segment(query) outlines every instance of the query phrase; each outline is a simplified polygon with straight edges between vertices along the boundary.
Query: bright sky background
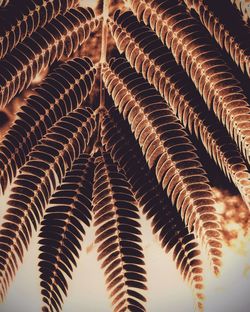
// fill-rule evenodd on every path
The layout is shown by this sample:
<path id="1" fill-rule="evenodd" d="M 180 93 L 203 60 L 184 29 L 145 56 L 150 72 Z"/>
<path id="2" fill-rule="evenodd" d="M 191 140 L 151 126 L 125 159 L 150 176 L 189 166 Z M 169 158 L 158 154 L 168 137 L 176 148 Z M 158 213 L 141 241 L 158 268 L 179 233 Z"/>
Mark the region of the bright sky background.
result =
<path id="1" fill-rule="evenodd" d="M 152 236 L 148 221 L 144 219 L 142 228 L 143 232 L 146 268 L 148 275 L 148 290 L 147 294 L 148 304 L 148 312 L 163 312 L 167 311 L 174 312 L 192 312 L 194 311 L 191 291 L 186 283 L 182 281 L 180 275 L 171 259 L 171 255 L 166 255 L 162 250 L 157 242 L 156 237 Z M 249 252 L 243 256 L 227 249 L 226 252 L 224 268 L 220 280 L 207 275 L 207 284 L 206 295 L 208 299 L 205 306 L 205 312 L 249 312 L 250 302 L 249 290 L 250 288 L 250 261 Z M 64 305 L 63 312 L 78 312 L 82 311 L 93 312 L 111 312 L 110 302 L 106 293 L 103 273 L 100 268 L 100 264 L 96 260 L 96 249 L 93 245 L 93 229 L 87 232 L 87 238 L 83 245 L 82 256 L 79 262 L 78 268 L 74 271 L 73 281 L 70 285 L 69 293 Z M 41 302 L 39 280 L 39 275 L 37 267 L 39 250 L 38 252 L 37 238 L 34 237 L 30 246 L 29 252 L 25 257 L 23 265 L 21 265 L 16 277 L 9 290 L 8 295 L 4 304 L 0 304 L 0 312 L 37 312 L 41 311 Z M 0 221 L 2 224 L 2 216 L 6 207 L 5 197 L 1 201 Z M 246 276 L 243 278 L 243 269 Z"/>
<path id="2" fill-rule="evenodd" d="M 182 280 L 180 276 L 176 271 L 174 263 L 165 254 L 156 242 L 156 238 L 151 235 L 150 230 L 147 226 L 143 227 L 145 241 L 144 239 L 145 260 L 147 264 L 148 282 L 148 287 L 150 290 L 147 295 L 149 311 L 184 311 L 189 312 L 193 311 L 192 293 L 188 286 Z M 82 255 L 78 267 L 75 271 L 73 281 L 70 285 L 70 289 L 68 297 L 65 301 L 63 312 L 78 312 L 82 311 L 95 312 L 107 312 L 111 311 L 110 303 L 106 291 L 103 273 L 96 259 L 96 247 L 93 245 L 94 233 L 93 229 L 88 231 L 86 240 L 83 245 Z M 34 312 L 39 311 L 40 303 L 39 273 L 37 267 L 39 252 L 37 242 L 38 240 L 36 236 L 32 241 L 29 252 L 26 256 L 14 281 L 9 291 L 7 299 L 3 305 L 0 305 L 0 312 Z M 7 207 L 3 200 L 1 203 L 2 208 Z"/>

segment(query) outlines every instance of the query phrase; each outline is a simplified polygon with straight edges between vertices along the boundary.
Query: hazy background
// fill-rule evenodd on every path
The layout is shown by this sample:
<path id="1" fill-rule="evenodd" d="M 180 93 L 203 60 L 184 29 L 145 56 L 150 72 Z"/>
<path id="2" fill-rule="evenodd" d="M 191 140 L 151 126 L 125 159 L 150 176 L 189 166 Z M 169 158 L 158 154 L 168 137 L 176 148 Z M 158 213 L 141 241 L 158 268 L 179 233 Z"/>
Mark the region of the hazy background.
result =
<path id="1" fill-rule="evenodd" d="M 163 312 L 167 311 L 174 312 L 190 312 L 194 311 L 192 298 L 192 293 L 188 286 L 182 279 L 171 258 L 172 255 L 166 255 L 160 247 L 156 240 L 156 237 L 152 236 L 148 221 L 143 218 L 143 245 L 145 252 L 145 258 L 149 289 L 146 295 L 148 302 L 147 307 L 149 312 Z M 250 262 L 249 241 L 244 241 L 239 250 L 232 248 L 224 248 L 225 258 L 224 266 L 221 277 L 217 279 L 208 274 L 206 277 L 206 292 L 207 300 L 205 306 L 205 312 L 250 312 Z M 73 277 L 73 282 L 69 284 L 69 290 L 68 297 L 65 301 L 63 312 L 78 312 L 82 311 L 95 312 L 107 312 L 111 311 L 110 301 L 106 292 L 104 278 L 100 266 L 96 259 L 96 247 L 93 243 L 94 234 L 93 229 L 87 232 L 87 237 L 83 244 L 83 248 L 78 267 L 75 271 Z M 8 295 L 4 304 L 0 304 L 0 312 L 36 312 L 41 311 L 41 302 L 39 280 L 39 274 L 37 265 L 39 252 L 38 250 L 37 237 L 34 237 L 30 246 L 29 253 L 25 256 L 23 265 L 21 265 L 16 277 L 9 290 Z M 0 221 L 2 224 L 2 215 L 7 206 L 6 203 L 6 197 L 1 200 Z"/>

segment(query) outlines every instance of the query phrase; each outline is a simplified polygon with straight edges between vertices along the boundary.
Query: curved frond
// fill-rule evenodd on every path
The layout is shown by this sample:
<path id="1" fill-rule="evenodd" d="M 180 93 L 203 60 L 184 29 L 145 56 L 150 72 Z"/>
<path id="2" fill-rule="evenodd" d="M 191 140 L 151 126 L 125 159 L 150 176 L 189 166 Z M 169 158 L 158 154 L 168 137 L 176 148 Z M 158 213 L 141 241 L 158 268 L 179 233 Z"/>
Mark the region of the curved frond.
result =
<path id="1" fill-rule="evenodd" d="M 4 300 L 19 267 L 23 261 L 33 235 L 39 229 L 39 247 L 38 264 L 43 312 L 60 312 L 69 293 L 70 282 L 75 272 L 88 226 L 93 223 L 95 230 L 94 243 L 97 247 L 97 259 L 101 265 L 114 312 L 147 312 L 147 281 L 141 229 L 142 213 L 149 220 L 152 233 L 166 253 L 170 255 L 183 280 L 191 286 L 195 300 L 194 310 L 204 311 L 204 262 L 208 259 L 215 274 L 219 274 L 224 261 L 222 251 L 229 242 L 228 233 L 225 229 L 228 209 L 234 207 L 237 224 L 241 223 L 246 235 L 247 211 L 231 181 L 238 189 L 250 212 L 250 105 L 247 87 L 250 77 L 250 32 L 247 0 L 104 0 L 100 1 L 68 0 L 0 0 L 0 196 L 9 195 L 6 211 L 2 213 L 0 228 L 0 301 Z M 212 189 L 205 166 L 211 177 L 211 183 L 221 188 L 222 192 Z M 233 195 L 233 204 L 227 200 Z M 120 52 L 127 60 L 119 57 Z"/>
<path id="2" fill-rule="evenodd" d="M 39 266 L 43 299 L 47 307 L 48 311 L 60 311 L 63 303 L 63 298 L 62 294 L 67 295 L 68 284 L 66 278 L 72 278 L 73 266 L 77 265 L 75 258 L 79 258 L 79 252 L 81 249 L 81 242 L 85 233 L 85 228 L 90 225 L 92 217 L 92 186 L 94 170 L 94 159 L 83 153 L 74 163 L 71 170 L 68 171 L 63 181 L 51 198 L 49 202 L 49 207 L 46 211 L 39 236 L 41 237 L 39 244 L 41 245 L 39 259 L 40 259 Z"/>
<path id="3" fill-rule="evenodd" d="M 20 1 L 19 7 L 16 12 L 15 3 L 12 3 L 14 7 L 10 8 L 13 11 L 10 13 L 14 15 L 10 19 L 10 24 L 8 18 L 5 26 L 1 29 L 0 40 L 0 60 L 9 52 L 27 37 L 28 37 L 40 27 L 44 27 L 48 23 L 54 18 L 60 14 L 65 14 L 67 10 L 74 7 L 78 4 L 79 0 L 58 0 L 42 1 L 38 0 L 30 1 L 30 0 L 22 2 L 24 1 L 17 0 Z M 5 0 L 1 1 L 5 3 Z"/>
<path id="4" fill-rule="evenodd" d="M 40 86 L 35 89 L 36 94 L 30 96 L 17 114 L 17 118 L 7 133 L 0 145 L 0 181 L 2 192 L 4 192 L 8 184 L 16 175 L 18 169 L 24 164 L 27 159 L 28 154 L 50 127 L 62 117 L 66 115 L 80 105 L 85 100 L 92 88 L 94 82 L 96 70 L 92 62 L 89 58 L 76 58 L 62 64 L 49 75 Z"/>
<path id="5" fill-rule="evenodd" d="M 193 81 L 196 87 L 204 99 L 209 109 L 212 109 L 217 117 L 225 126 L 228 132 L 234 140 L 250 164 L 250 107 L 247 99 L 240 85 L 240 83 L 235 77 L 231 69 L 224 60 L 220 52 L 214 45 L 209 35 L 201 26 L 200 22 L 191 16 L 184 5 L 181 5 L 178 0 L 152 0 L 148 1 L 144 0 L 131 0 L 131 8 L 139 20 L 143 20 L 145 24 L 149 25 L 156 33 L 162 41 L 171 51 L 177 63 L 181 64 Z"/>
<path id="6" fill-rule="evenodd" d="M 230 56 L 233 60 L 240 68 L 244 73 L 245 71 L 250 78 L 250 43 L 249 45 L 250 30 L 242 21 L 239 17 L 234 11 L 230 9 L 231 4 L 226 0 L 221 0 L 219 5 L 214 2 L 215 1 L 207 0 L 198 1 L 192 0 L 184 0 L 184 1 L 189 9 L 194 9 L 198 15 L 201 21 L 206 28 L 216 41 Z"/>
<path id="7" fill-rule="evenodd" d="M 141 312 L 146 311 L 144 307 L 145 297 L 141 294 L 146 288 L 145 284 L 146 280 L 144 266 L 144 257 L 141 245 L 141 236 L 139 220 L 139 212 L 132 194 L 130 190 L 130 186 L 126 180 L 124 175 L 118 172 L 117 166 L 113 163 L 110 157 L 107 153 L 103 153 L 100 157 L 96 158 L 96 166 L 94 178 L 93 205 L 93 210 L 96 229 L 96 243 L 98 243 L 98 260 L 102 260 L 102 267 L 105 271 L 107 288 L 112 299 L 113 312 L 132 311 L 136 311 Z"/>
<path id="8" fill-rule="evenodd" d="M 142 77 L 135 73 L 124 59 L 119 59 L 110 61 L 110 67 L 106 66 L 103 71 L 103 77 L 105 85 L 119 110 L 131 125 L 131 129 L 139 143 L 147 161 L 149 168 L 154 168 L 156 176 L 158 181 L 180 213 L 190 231 L 194 226 L 194 232 L 207 248 L 212 264 L 214 272 L 218 272 L 220 265 L 221 247 L 220 238 L 221 240 L 220 227 L 217 220 L 214 197 L 204 170 L 199 160 L 193 145 L 184 129 L 174 114 L 161 97 Z"/>
<path id="9" fill-rule="evenodd" d="M 127 59 L 132 67 L 136 69 L 137 73 L 141 72 L 144 78 L 158 90 L 165 100 L 170 106 L 185 127 L 200 140 L 207 151 L 216 163 L 235 185 L 239 190 L 250 210 L 250 174 L 248 170 L 247 165 L 236 145 L 231 139 L 223 127 L 205 107 L 205 104 L 190 80 L 186 75 L 181 67 L 177 65 L 170 51 L 163 45 L 154 32 L 150 31 L 147 27 L 138 22 L 136 18 L 130 10 L 123 13 L 116 11 L 114 19 L 109 22 L 111 31 L 120 52 L 124 52 Z"/>
<path id="10" fill-rule="evenodd" d="M 0 247 L 2 251 L 0 259 L 0 297 L 2 300 L 6 293 L 9 284 L 15 273 L 18 263 L 17 257 L 22 261 L 24 251 L 23 246 L 27 249 L 32 233 L 32 225 L 36 229 L 42 218 L 50 197 L 55 189 L 62 181 L 67 169 L 71 168 L 73 163 L 86 148 L 90 138 L 95 128 L 95 121 L 93 117 L 93 112 L 90 108 L 82 109 L 79 108 L 70 113 L 69 115 L 60 119 L 39 142 L 30 154 L 30 160 L 21 168 L 20 173 L 17 177 L 8 202 L 9 207 L 4 217 L 5 221 L 2 225 L 0 231 Z"/>
<path id="11" fill-rule="evenodd" d="M 44 27 L 37 30 L 32 36 L 27 38 L 2 60 L 0 62 L 0 86 L 0 106 L 5 106 L 18 93 L 29 87 L 36 76 L 42 69 L 46 68 L 53 63 L 65 57 L 69 57 L 74 54 L 82 43 L 87 40 L 91 32 L 95 30 L 99 22 L 91 8 L 79 8 L 67 11 L 65 15 L 60 15 Z"/>
<path id="12" fill-rule="evenodd" d="M 110 154 L 114 162 L 118 164 L 123 171 L 127 179 L 130 184 L 135 197 L 147 218 L 151 220 L 152 230 L 153 234 L 157 233 L 162 246 L 166 252 L 173 251 L 173 259 L 176 263 L 176 265 L 183 277 L 189 281 L 193 288 L 198 309 L 202 309 L 203 290 L 202 262 L 199 256 L 200 252 L 193 233 L 189 233 L 177 211 L 170 202 L 162 188 L 158 184 L 155 176 L 149 169 L 138 144 L 131 135 L 131 131 L 128 126 L 118 113 L 115 108 L 111 108 L 105 118 L 102 124 L 102 141 L 105 148 Z"/>

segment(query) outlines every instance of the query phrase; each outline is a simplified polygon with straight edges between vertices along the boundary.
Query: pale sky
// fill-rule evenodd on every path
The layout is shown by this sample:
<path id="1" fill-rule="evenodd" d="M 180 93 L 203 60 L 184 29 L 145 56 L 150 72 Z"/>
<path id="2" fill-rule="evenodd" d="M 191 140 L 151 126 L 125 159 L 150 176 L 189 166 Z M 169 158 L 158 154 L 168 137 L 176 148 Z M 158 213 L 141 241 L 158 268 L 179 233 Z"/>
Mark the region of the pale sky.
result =
<path id="1" fill-rule="evenodd" d="M 142 228 L 144 243 L 145 258 L 149 290 L 146 295 L 148 300 L 147 307 L 147 312 L 163 312 L 168 311 L 173 312 L 194 312 L 191 289 L 183 281 L 172 260 L 170 255 L 165 254 L 151 233 L 148 222 L 144 219 Z M 217 279 L 211 276 L 207 276 L 207 287 L 206 291 L 207 301 L 205 305 L 205 312 L 250 312 L 250 297 L 248 291 L 250 288 L 250 248 L 245 247 L 246 251 L 244 257 L 228 249 L 224 249 L 226 253 L 224 267 L 221 278 Z M 63 308 L 63 312 L 78 312 L 82 311 L 95 312 L 108 312 L 112 311 L 108 297 L 105 288 L 103 273 L 100 268 L 100 264 L 96 260 L 96 247 L 94 246 L 91 251 L 87 253 L 86 250 L 93 242 L 93 229 L 87 233 L 87 238 L 83 245 L 82 255 L 77 268 L 74 273 L 74 280 L 70 284 L 69 293 Z M 9 290 L 8 295 L 4 304 L 0 304 L 0 312 L 37 312 L 41 311 L 41 301 L 39 283 L 39 275 L 37 266 L 38 260 L 38 250 L 37 239 L 35 236 L 30 247 L 29 252 L 25 257 L 23 265 L 21 265 L 16 277 Z M 0 220 L 2 224 L 2 215 L 7 206 L 4 197 L 1 201 Z M 246 276 L 243 279 L 243 271 Z"/>

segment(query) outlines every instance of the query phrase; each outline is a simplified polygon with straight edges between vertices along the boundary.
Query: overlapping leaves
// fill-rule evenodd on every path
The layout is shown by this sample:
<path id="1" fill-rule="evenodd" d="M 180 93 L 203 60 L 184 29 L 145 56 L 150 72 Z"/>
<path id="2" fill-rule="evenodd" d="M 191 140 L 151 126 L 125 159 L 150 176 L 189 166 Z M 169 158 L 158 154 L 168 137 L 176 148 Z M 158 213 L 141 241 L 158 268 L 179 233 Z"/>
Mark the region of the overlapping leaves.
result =
<path id="1" fill-rule="evenodd" d="M 187 0 L 127 0 L 130 10 L 118 11 L 107 21 L 119 52 L 124 54 L 129 63 L 122 57 L 99 66 L 86 57 L 71 58 L 97 28 L 101 19 L 92 9 L 79 7 L 79 0 L 18 1 L 18 10 L 13 11 L 13 1 L 1 1 L 0 13 L 9 12 L 10 19 L 6 20 L 0 34 L 0 105 L 5 106 L 19 93 L 28 88 L 40 71 L 54 63 L 53 70 L 25 101 L 0 145 L 0 182 L 2 194 L 13 183 L 6 213 L 0 231 L 0 297 L 3 299 L 24 255 L 34 231 L 41 223 L 39 265 L 44 311 L 61 311 L 64 299 L 68 293 L 68 282 L 79 258 L 86 227 L 94 220 L 98 258 L 104 271 L 107 289 L 111 298 L 114 311 L 146 311 L 146 276 L 142 243 L 140 210 L 151 220 L 152 233 L 156 233 L 165 252 L 172 252 L 178 270 L 193 288 L 198 309 L 203 309 L 203 270 L 200 255 L 201 246 L 205 246 L 215 274 L 221 270 L 221 242 L 220 225 L 216 212 L 216 204 L 210 184 L 195 147 L 188 134 L 195 135 L 215 162 L 239 190 L 248 207 L 250 206 L 249 146 L 250 142 L 249 103 L 235 68 L 231 68 L 224 56 L 224 50 L 249 79 L 249 29 L 229 2 L 226 7 L 233 9 L 228 16 L 208 0 L 197 1 Z M 96 68 L 101 68 L 103 81 L 113 100 L 109 97 L 105 105 L 95 111 L 89 107 L 88 97 L 95 82 Z M 229 15 L 235 17 L 237 28 L 231 28 Z M 238 7 L 247 13 L 241 4 L 237 2 Z M 211 36 L 218 42 L 217 47 Z"/>

